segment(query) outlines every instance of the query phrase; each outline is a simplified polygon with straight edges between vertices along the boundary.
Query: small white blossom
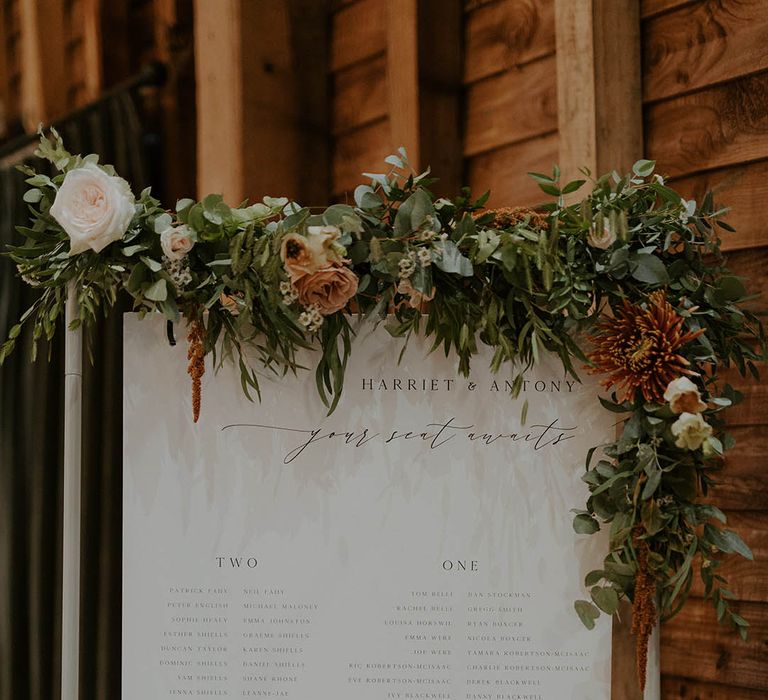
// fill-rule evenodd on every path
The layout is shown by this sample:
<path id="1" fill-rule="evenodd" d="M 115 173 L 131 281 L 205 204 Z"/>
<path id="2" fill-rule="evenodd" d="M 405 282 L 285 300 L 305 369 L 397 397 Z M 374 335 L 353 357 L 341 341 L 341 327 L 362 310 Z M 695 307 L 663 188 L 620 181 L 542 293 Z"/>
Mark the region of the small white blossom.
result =
<path id="1" fill-rule="evenodd" d="M 410 251 L 407 256 L 402 258 L 399 262 L 399 279 L 409 279 L 416 269 L 416 255 L 414 251 Z"/>
<path id="2" fill-rule="evenodd" d="M 418 249 L 417 257 L 418 261 L 423 268 L 431 264 L 432 260 L 432 255 L 429 249 L 423 248 Z"/>
<path id="3" fill-rule="evenodd" d="M 310 332 L 314 332 L 320 329 L 323 324 L 323 317 L 318 306 L 315 305 L 308 308 L 299 315 L 299 322 Z"/>
<path id="4" fill-rule="evenodd" d="M 183 289 L 192 283 L 192 275 L 186 258 L 182 259 L 172 260 L 164 255 L 162 261 L 164 267 L 168 273 L 177 289 Z"/>
<path id="5" fill-rule="evenodd" d="M 298 298 L 298 292 L 293 284 L 288 281 L 282 281 L 280 284 L 280 291 L 283 297 L 283 303 L 287 306 L 289 306 L 295 302 Z"/>
<path id="6" fill-rule="evenodd" d="M 686 200 L 682 197 L 681 203 L 685 210 L 680 213 L 680 221 L 683 223 L 688 223 L 689 219 L 695 214 L 696 206 L 696 200 Z"/>

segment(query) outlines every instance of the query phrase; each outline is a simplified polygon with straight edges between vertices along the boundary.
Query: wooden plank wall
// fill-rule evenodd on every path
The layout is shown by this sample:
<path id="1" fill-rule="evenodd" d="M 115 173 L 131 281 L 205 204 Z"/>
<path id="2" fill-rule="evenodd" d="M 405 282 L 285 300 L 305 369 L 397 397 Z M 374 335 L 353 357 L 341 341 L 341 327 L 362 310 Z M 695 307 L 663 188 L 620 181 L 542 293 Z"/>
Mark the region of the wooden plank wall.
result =
<path id="1" fill-rule="evenodd" d="M 345 201 L 357 185 L 363 181 L 362 172 L 383 172 L 386 167 L 382 160 L 400 144 L 393 144 L 391 138 L 389 98 L 387 74 L 387 0 L 336 0 L 332 13 L 332 33 L 329 70 L 332 89 L 331 128 L 332 151 L 331 176 L 331 188 L 334 199 Z"/>
<path id="2" fill-rule="evenodd" d="M 768 293 L 768 238 L 763 211 L 768 197 L 768 9 L 765 0 L 643 0 L 642 9 L 644 133 L 646 155 L 657 160 L 660 170 L 688 197 L 700 198 L 706 190 L 713 189 L 717 199 L 733 208 L 728 219 L 739 233 L 722 235 L 732 269 L 747 278 L 751 289 Z M 726 469 L 714 500 L 727 514 L 731 525 L 740 530 L 756 555 L 756 563 L 735 562 L 727 568 L 740 613 L 752 623 L 750 641 L 742 643 L 727 629 L 717 625 L 710 605 L 701 600 L 701 586 L 693 590 L 696 597 L 685 611 L 662 629 L 663 697 L 668 699 L 751 700 L 768 697 L 768 472 L 764 466 L 768 447 L 768 384 L 745 381 L 732 371 L 728 378 L 744 392 L 748 401 L 731 412 L 730 425 L 738 444 L 726 461 Z M 759 306 L 768 307 L 765 296 Z"/>
<path id="3" fill-rule="evenodd" d="M 490 189 L 492 193 L 489 203 L 496 206 L 532 205 L 541 201 L 542 195 L 537 185 L 525 174 L 529 171 L 550 171 L 558 159 L 557 108 L 555 44 L 554 0 L 470 0 L 465 2 L 464 125 L 465 182 L 478 194 Z"/>

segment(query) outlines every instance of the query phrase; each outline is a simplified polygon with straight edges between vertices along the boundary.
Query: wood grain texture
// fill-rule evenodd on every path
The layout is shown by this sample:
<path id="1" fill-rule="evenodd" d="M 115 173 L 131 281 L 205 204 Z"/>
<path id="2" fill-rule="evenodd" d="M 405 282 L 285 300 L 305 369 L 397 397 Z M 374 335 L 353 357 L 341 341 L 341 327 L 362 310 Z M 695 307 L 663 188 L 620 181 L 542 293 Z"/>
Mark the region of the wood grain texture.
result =
<path id="1" fill-rule="evenodd" d="M 380 119 L 386 116 L 388 111 L 388 102 L 386 64 L 384 56 L 377 56 L 337 72 L 333 76 L 333 133 L 339 134 Z"/>
<path id="2" fill-rule="evenodd" d="M 553 56 L 471 85 L 468 89 L 466 97 L 466 123 L 464 152 L 467 157 L 557 130 L 556 62 Z"/>
<path id="3" fill-rule="evenodd" d="M 360 0 L 360 1 L 342 8 L 332 17 L 331 69 L 335 71 L 385 51 L 387 26 L 386 19 L 387 9 L 386 0 Z"/>
<path id="4" fill-rule="evenodd" d="M 577 178 L 581 167 L 587 167 L 594 173 L 615 169 L 626 170 L 643 153 L 642 140 L 643 132 L 639 99 L 641 89 L 639 5 L 635 0 L 593 0 L 578 2 L 555 0 L 558 114 L 558 124 L 561 140 L 560 163 L 565 180 Z"/>
<path id="5" fill-rule="evenodd" d="M 334 149 L 332 181 L 332 189 L 334 197 L 343 201 L 353 201 L 351 195 L 355 187 L 365 181 L 362 172 L 383 172 L 386 166 L 382 160 L 393 151 L 390 141 L 390 129 L 388 118 L 379 121 L 343 135 L 336 139 Z M 347 200 L 344 195 L 350 195 Z"/>
<path id="6" fill-rule="evenodd" d="M 470 83 L 520 66 L 531 61 L 553 54 L 555 50 L 554 11 L 554 0 L 503 0 L 500 2 L 483 6 L 468 14 L 465 24 L 465 43 L 466 59 L 464 63 L 464 82 Z"/>
<path id="7" fill-rule="evenodd" d="M 645 109 L 646 155 L 658 161 L 660 171 L 675 176 L 694 174 L 699 171 L 719 168 L 768 158 L 768 73 L 762 73 L 720 86 L 652 105 Z"/>
<path id="8" fill-rule="evenodd" d="M 723 219 L 736 229 L 735 233 L 719 230 L 723 250 L 730 251 L 763 246 L 768 246 L 768 228 L 764 223 L 762 202 L 768 201 L 768 161 L 759 161 L 751 164 L 732 166 L 673 180 L 671 185 L 688 199 L 692 198 L 700 202 L 708 190 L 712 191 L 716 204 L 730 207 L 730 211 Z"/>
<path id="9" fill-rule="evenodd" d="M 492 190 L 488 205 L 497 207 L 506 206 L 534 206 L 543 202 L 547 199 L 538 186 L 526 173 L 530 171 L 541 172 L 551 172 L 553 165 L 557 162 L 559 142 L 557 131 L 546 135 L 490 151 L 467 160 L 467 181 L 473 192 L 477 196 L 488 190 Z"/>
<path id="10" fill-rule="evenodd" d="M 718 477 L 719 483 L 713 498 L 713 502 L 722 509 L 731 510 L 765 510 L 768 503 L 768 476 L 761 472 L 743 475 L 735 475 L 729 470 Z"/>
<path id="11" fill-rule="evenodd" d="M 243 108 L 242 61 L 240 34 L 241 19 L 240 2 L 236 0 L 223 0 L 214 6 L 205 0 L 195 0 L 195 36 L 197 123 L 198 193 L 220 192 L 230 204 L 235 205 L 247 196 L 244 180 L 243 133 Z M 227 109 L 221 109 L 221 105 L 227 105 Z"/>
<path id="12" fill-rule="evenodd" d="M 462 143 L 464 126 L 462 109 L 464 94 L 462 78 L 464 55 L 462 50 L 463 16 L 461 0 L 418 0 L 418 63 L 419 85 L 419 138 L 420 148 L 419 159 L 422 169 L 430 166 L 439 179 L 431 188 L 436 195 L 453 197 L 465 183 Z"/>
<path id="13" fill-rule="evenodd" d="M 420 122 L 419 33 L 417 0 L 387 0 L 387 47 L 386 56 L 388 101 L 389 107 L 390 143 L 397 147 L 405 147 L 414 168 L 418 170 L 421 166 Z"/>
<path id="14" fill-rule="evenodd" d="M 762 691 L 699 681 L 675 676 L 665 676 L 662 680 L 662 697 L 666 700 L 765 700 L 765 695 Z"/>
<path id="15" fill-rule="evenodd" d="M 642 19 L 647 19 L 662 13 L 668 12 L 678 8 L 694 4 L 700 3 L 704 0 L 640 0 L 640 10 Z"/>
<path id="16" fill-rule="evenodd" d="M 709 602 L 698 599 L 691 599 L 683 612 L 662 626 L 661 649 L 662 674 L 679 675 L 684 668 L 699 680 L 763 691 L 768 691 L 768 674 L 764 671 L 768 665 L 768 604 L 743 602 L 735 604 L 734 608 L 750 622 L 750 639 L 744 643 L 729 627 L 717 625 L 714 610 Z"/>
<path id="17" fill-rule="evenodd" d="M 755 602 L 766 602 L 768 598 L 768 521 L 765 511 L 726 511 L 727 521 L 725 527 L 736 531 L 753 551 L 754 562 L 737 555 L 728 555 L 726 562 L 717 571 L 728 579 L 728 587 L 735 595 L 737 600 Z M 696 572 L 691 595 L 701 598 L 704 594 L 704 588 L 700 577 Z M 698 560 L 695 565 L 697 572 L 699 565 Z"/>
<path id="18" fill-rule="evenodd" d="M 733 250 L 727 253 L 726 258 L 729 269 L 745 278 L 745 283 L 749 292 L 753 294 L 759 294 L 762 296 L 752 303 L 756 309 L 768 309 L 768 276 L 766 272 L 768 268 L 768 247 L 763 247 L 752 249 Z"/>
<path id="19" fill-rule="evenodd" d="M 674 12 L 662 15 L 645 23 L 643 29 L 643 98 L 647 101 L 658 100 L 730 80 L 768 68 L 768 21 L 760 21 L 761 13 L 768 9 L 764 0 L 730 0 L 726 3 L 708 2 L 685 6 Z"/>

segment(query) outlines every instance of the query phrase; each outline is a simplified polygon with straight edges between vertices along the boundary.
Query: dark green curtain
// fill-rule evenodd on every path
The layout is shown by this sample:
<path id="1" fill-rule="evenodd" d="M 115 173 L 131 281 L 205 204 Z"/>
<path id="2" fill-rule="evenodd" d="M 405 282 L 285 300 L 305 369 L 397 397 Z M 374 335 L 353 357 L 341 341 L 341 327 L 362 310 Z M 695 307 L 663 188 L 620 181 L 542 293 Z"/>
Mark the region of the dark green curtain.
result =
<path id="1" fill-rule="evenodd" d="M 63 383 L 63 344 L 60 333 L 52 348 L 41 348 L 39 361 L 30 364 L 30 336 L 26 334 L 0 371 L 0 700 L 51 700 L 59 696 L 60 664 Z M 84 366 L 81 646 L 81 698 L 115 700 L 120 697 L 122 424 L 122 309 L 117 309 L 100 323 L 92 339 L 93 363 Z M 70 152 L 99 153 L 102 162 L 112 163 L 138 193 L 148 182 L 147 164 L 158 137 L 143 125 L 134 95 L 127 89 L 57 124 Z M 0 247 L 20 240 L 13 227 L 27 219 L 26 205 L 22 201 L 25 177 L 12 166 L 22 160 L 35 161 L 21 156 L 8 155 L 0 161 Z M 35 292 L 17 278 L 13 264 L 6 258 L 0 259 L 0 338 L 5 340 L 8 330 L 34 299 Z"/>

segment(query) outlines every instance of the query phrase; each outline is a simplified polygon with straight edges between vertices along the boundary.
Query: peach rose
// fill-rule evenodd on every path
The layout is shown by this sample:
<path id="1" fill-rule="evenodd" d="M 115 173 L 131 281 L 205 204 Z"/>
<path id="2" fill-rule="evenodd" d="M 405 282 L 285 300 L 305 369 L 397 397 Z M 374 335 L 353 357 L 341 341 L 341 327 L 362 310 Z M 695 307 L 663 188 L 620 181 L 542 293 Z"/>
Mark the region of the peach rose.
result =
<path id="1" fill-rule="evenodd" d="M 343 260 L 332 244 L 340 237 L 340 230 L 333 226 L 309 226 L 306 235 L 291 233 L 284 236 L 281 243 L 281 258 L 292 281 L 303 275 L 313 274 Z"/>
<path id="2" fill-rule="evenodd" d="M 407 278 L 400 281 L 397 286 L 397 291 L 398 293 L 409 297 L 406 303 L 412 308 L 418 309 L 434 298 L 436 290 L 434 287 L 431 293 L 426 294 L 414 288 L 409 278 Z"/>
<path id="3" fill-rule="evenodd" d="M 356 293 L 358 286 L 358 280 L 354 273 L 346 267 L 326 267 L 311 274 L 303 275 L 295 279 L 294 283 L 298 296 L 299 302 L 306 307 L 316 306 L 322 315 L 329 315 L 344 308 L 346 304 Z"/>
<path id="4" fill-rule="evenodd" d="M 616 236 L 610 226 L 608 221 L 604 221 L 603 229 L 601 232 L 593 226 L 590 230 L 587 239 L 587 243 L 592 247 L 603 250 L 610 248 L 616 240 Z"/>

